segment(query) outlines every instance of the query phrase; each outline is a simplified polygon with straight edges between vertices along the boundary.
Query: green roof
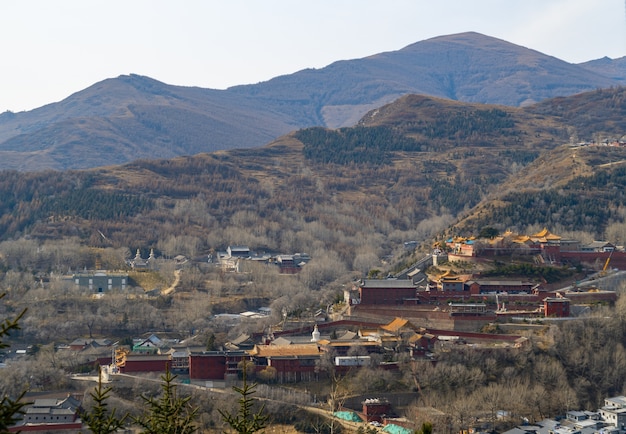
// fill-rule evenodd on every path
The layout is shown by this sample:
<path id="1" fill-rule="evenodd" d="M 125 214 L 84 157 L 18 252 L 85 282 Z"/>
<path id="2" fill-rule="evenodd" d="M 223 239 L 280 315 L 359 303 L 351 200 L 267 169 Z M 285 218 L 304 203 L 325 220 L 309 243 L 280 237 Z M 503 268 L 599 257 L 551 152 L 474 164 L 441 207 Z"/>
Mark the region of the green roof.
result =
<path id="1" fill-rule="evenodd" d="M 362 419 L 355 412 L 347 411 L 340 411 L 334 413 L 334 416 L 340 419 L 355 422 L 362 422 Z"/>
<path id="2" fill-rule="evenodd" d="M 387 424 L 383 429 L 384 432 L 391 434 L 412 434 L 413 431 L 409 429 L 397 425 L 391 424 Z"/>

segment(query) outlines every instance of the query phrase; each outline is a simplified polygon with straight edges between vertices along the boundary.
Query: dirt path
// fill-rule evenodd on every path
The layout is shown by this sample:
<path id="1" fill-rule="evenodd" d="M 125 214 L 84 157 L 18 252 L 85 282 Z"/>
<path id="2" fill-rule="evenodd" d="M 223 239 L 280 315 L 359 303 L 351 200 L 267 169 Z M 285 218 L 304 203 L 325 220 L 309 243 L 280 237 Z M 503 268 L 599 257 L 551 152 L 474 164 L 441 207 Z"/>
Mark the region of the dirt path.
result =
<path id="1" fill-rule="evenodd" d="M 174 271 L 175 277 L 174 281 L 171 286 L 161 291 L 162 295 L 168 295 L 173 292 L 180 282 L 180 277 L 182 270 L 178 269 Z"/>

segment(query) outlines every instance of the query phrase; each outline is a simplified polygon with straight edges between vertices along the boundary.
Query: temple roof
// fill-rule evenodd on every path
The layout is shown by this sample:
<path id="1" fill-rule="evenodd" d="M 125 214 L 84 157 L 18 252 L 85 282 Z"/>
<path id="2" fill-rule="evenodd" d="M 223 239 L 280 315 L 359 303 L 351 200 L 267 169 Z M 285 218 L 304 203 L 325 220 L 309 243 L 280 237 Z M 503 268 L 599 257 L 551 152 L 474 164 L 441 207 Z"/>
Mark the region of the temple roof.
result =
<path id="1" fill-rule="evenodd" d="M 403 318 L 399 318 L 397 317 L 389 323 L 381 326 L 382 329 L 391 332 L 396 332 L 403 328 L 408 326 L 410 327 L 412 326 L 408 320 Z"/>
<path id="2" fill-rule="evenodd" d="M 536 234 L 530 236 L 530 238 L 537 238 L 539 239 L 544 238 L 547 240 L 560 240 L 561 238 L 560 236 L 553 234 L 546 228 L 544 228 L 544 229 Z"/>
<path id="3" fill-rule="evenodd" d="M 276 346 L 272 345 L 256 345 L 253 349 L 249 351 L 249 354 L 253 356 L 266 357 L 287 357 L 319 355 L 320 351 L 318 345 L 313 343 L 314 344 L 297 344 Z"/>

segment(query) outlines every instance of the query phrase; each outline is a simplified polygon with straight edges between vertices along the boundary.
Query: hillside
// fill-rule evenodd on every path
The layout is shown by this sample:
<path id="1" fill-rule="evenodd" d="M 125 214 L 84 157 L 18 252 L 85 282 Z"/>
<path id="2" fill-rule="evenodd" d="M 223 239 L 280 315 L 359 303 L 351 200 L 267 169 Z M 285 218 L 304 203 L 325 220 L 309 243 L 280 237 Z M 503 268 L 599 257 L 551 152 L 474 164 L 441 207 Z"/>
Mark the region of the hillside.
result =
<path id="1" fill-rule="evenodd" d="M 7 112 L 0 115 L 0 167 L 25 171 L 51 169 L 60 170 L 121 164 L 138 159 L 170 158 L 220 150 L 259 147 L 290 131 L 310 126 L 335 127 L 352 126 L 366 113 L 407 94 L 421 94 L 460 101 L 515 106 L 524 106 L 549 98 L 619 85 L 621 81 L 602 72 L 616 69 L 614 64 L 575 65 L 508 42 L 475 33 L 463 33 L 421 41 L 396 51 L 376 54 L 362 59 L 342 60 L 320 69 L 308 69 L 253 85 L 237 86 L 224 90 L 217 90 L 167 85 L 147 77 L 132 75 L 104 80 L 65 99 L 28 112 L 14 113 Z"/>
<path id="2" fill-rule="evenodd" d="M 264 147 L 224 151 L 166 160 L 140 160 L 129 164 L 79 171 L 23 173 L 15 171 L 0 171 L 0 236 L 5 240 L 22 234 L 40 240 L 74 236 L 95 247 L 154 248 L 194 255 L 232 244 L 246 244 L 257 250 L 332 253 L 350 267 L 359 254 L 383 255 L 397 250 L 405 240 L 424 240 L 449 226 L 458 216 L 466 216 L 455 229 L 473 233 L 487 225 L 522 229 L 529 225 L 555 225 L 571 231 L 586 231 L 599 238 L 610 224 L 623 221 L 622 204 L 624 148 L 594 147 L 570 148 L 579 107 L 609 107 L 611 101 L 622 101 L 625 89 L 596 91 L 561 100 L 559 116 L 548 116 L 536 106 L 521 108 L 464 103 L 416 95 L 406 96 L 365 116 L 357 127 L 329 130 L 316 127 L 296 131 Z M 606 135 L 626 131 L 625 121 L 609 117 L 595 126 Z M 594 137 L 594 130 L 582 128 L 575 136 Z"/>
<path id="3" fill-rule="evenodd" d="M 510 229 L 519 231 L 529 226 L 554 228 L 559 231 L 576 231 L 585 232 L 597 238 L 623 239 L 625 195 L 623 191 L 626 184 L 626 149 L 603 146 L 593 146 L 578 148 L 562 145 L 554 151 L 543 155 L 527 167 L 505 182 L 449 231 L 459 233 L 474 232 L 477 227 L 492 226 L 502 230 Z"/>

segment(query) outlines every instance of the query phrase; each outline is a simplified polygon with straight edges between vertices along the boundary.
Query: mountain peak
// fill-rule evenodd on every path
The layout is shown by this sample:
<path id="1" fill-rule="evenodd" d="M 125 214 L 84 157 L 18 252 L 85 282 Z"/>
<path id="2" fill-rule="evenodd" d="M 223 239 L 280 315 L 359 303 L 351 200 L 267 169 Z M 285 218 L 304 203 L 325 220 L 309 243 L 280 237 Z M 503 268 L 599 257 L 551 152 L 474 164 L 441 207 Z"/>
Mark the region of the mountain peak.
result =
<path id="1" fill-rule="evenodd" d="M 450 44 L 456 44 L 464 46 L 477 47 L 490 47 L 503 45 L 509 47 L 519 47 L 519 46 L 504 40 L 472 31 L 439 36 L 431 38 L 411 44 L 401 50 L 409 50 L 412 48 L 426 45 L 429 46 L 439 47 L 441 43 Z"/>

